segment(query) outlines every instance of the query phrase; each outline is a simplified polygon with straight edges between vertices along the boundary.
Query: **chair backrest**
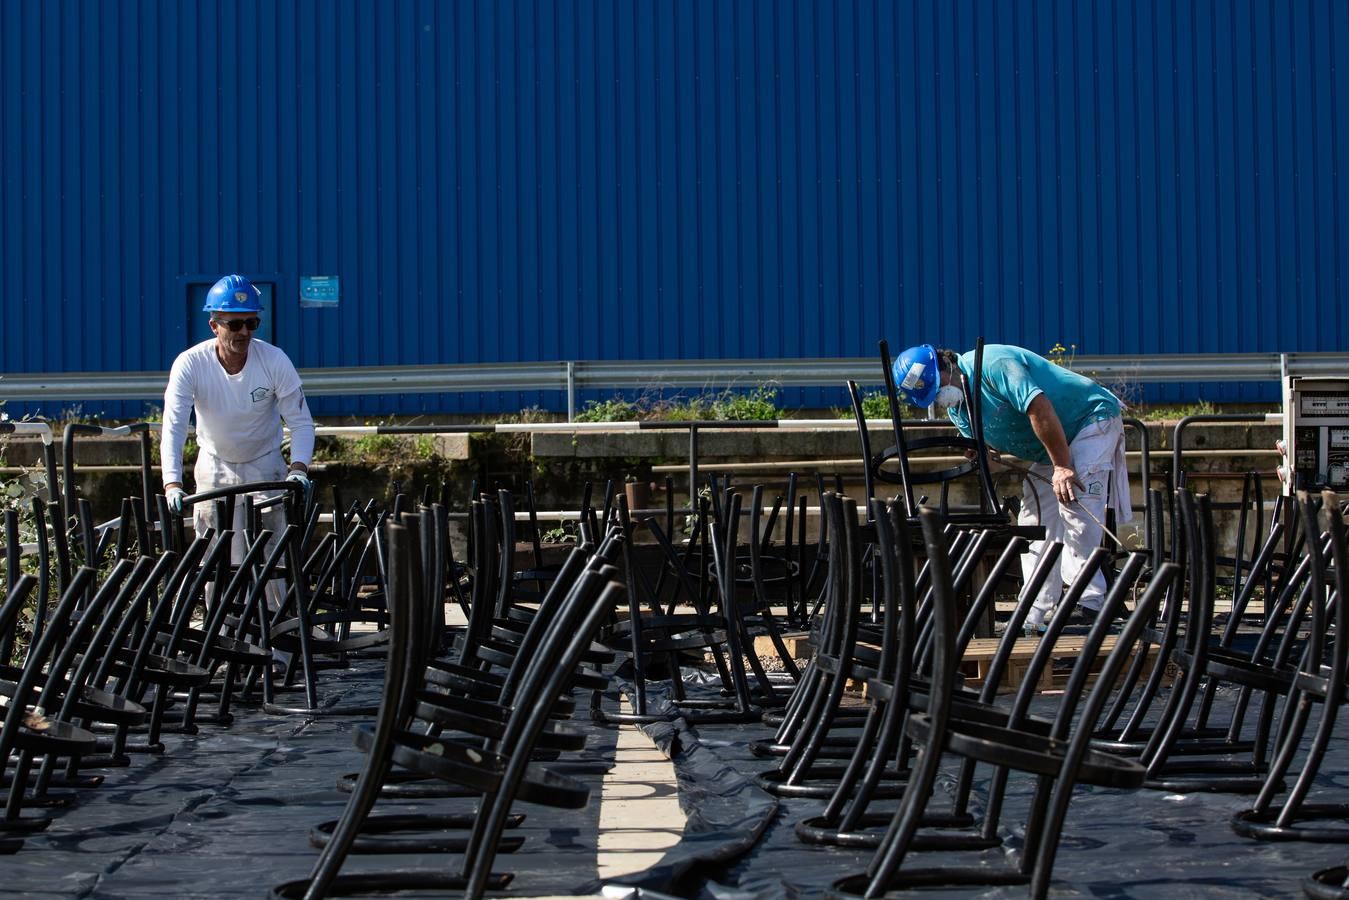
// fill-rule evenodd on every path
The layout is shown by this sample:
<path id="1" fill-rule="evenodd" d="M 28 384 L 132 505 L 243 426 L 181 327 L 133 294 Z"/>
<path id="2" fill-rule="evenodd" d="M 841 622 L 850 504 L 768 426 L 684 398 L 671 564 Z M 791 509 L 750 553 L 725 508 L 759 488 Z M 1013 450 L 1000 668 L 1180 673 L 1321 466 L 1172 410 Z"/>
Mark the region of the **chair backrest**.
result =
<path id="1" fill-rule="evenodd" d="M 38 706 L 50 710 L 57 708 L 66 688 L 66 676 L 78 653 L 88 649 L 89 638 L 96 626 L 104 622 L 109 606 L 119 595 L 123 595 L 123 602 L 130 597 L 131 590 L 122 590 L 133 570 L 142 579 L 150 569 L 150 560 L 142 557 L 144 565 L 133 565 L 130 560 L 117 560 L 103 582 L 96 582 L 92 597 L 61 622 L 51 621 L 51 630 L 61 630 L 61 649 L 54 652 L 47 669 L 47 679 L 38 698 Z"/>
<path id="2" fill-rule="evenodd" d="M 0 607 L 0 633 L 10 637 L 9 648 L 9 655 L 0 658 L 0 665 L 9 665 L 13 649 L 13 633 L 17 625 L 20 613 L 26 606 L 29 597 L 37 584 L 37 579 L 33 576 L 25 573 L 17 577 L 9 586 L 9 591 L 4 603 Z"/>
<path id="3" fill-rule="evenodd" d="M 505 618 L 513 605 L 515 560 L 515 540 L 514 501 L 511 492 L 500 488 L 497 493 L 498 504 L 499 550 L 497 579 L 496 615 L 500 618 Z"/>
<path id="4" fill-rule="evenodd" d="M 824 617 L 819 630 L 820 644 L 817 653 L 838 660 L 839 670 L 846 676 L 847 659 L 856 641 L 858 618 L 861 606 L 861 555 L 855 501 L 829 491 L 822 500 L 836 538 L 831 544 L 828 577 L 829 586 Z"/>
<path id="5" fill-rule="evenodd" d="M 1183 535 L 1187 562 L 1188 600 L 1184 645 L 1194 656 L 1194 665 L 1201 669 L 1206 659 L 1216 592 L 1213 583 L 1211 532 L 1211 511 L 1208 520 L 1208 529 L 1203 525 L 1195 495 L 1185 487 L 1176 491 L 1179 515 L 1180 531 Z"/>
<path id="6" fill-rule="evenodd" d="M 529 624 L 517 648 L 516 655 L 520 663 L 511 667 L 503 683 L 500 696 L 503 703 L 513 702 L 518 687 L 527 669 L 526 662 L 534 658 L 547 635 L 561 608 L 565 604 L 592 555 L 593 548 L 588 544 L 580 544 L 572 549 L 541 601 L 537 612 Z"/>
<path id="7" fill-rule="evenodd" d="M 449 510 L 444 504 L 437 502 L 431 505 L 432 517 L 432 564 L 434 573 L 434 583 L 431 591 L 432 617 L 431 626 L 432 634 L 427 637 L 437 653 L 443 651 L 447 624 L 445 612 L 449 581 L 453 564 L 449 534 Z"/>
<path id="8" fill-rule="evenodd" d="M 1331 555 L 1334 568 L 1335 613 L 1334 626 L 1336 638 L 1333 645 L 1328 683 L 1332 685 L 1344 684 L 1349 672 L 1349 538 L 1338 496 L 1334 492 L 1324 491 L 1322 505 L 1327 515 Z M 1307 660 L 1304 669 L 1319 674 L 1319 660 L 1312 658 Z"/>
<path id="9" fill-rule="evenodd" d="M 726 499 L 727 503 L 720 514 L 713 517 L 707 542 L 712 550 L 720 612 L 725 624 L 733 690 L 739 707 L 744 707 L 749 701 L 749 687 L 744 668 L 745 648 L 742 641 L 736 597 L 735 572 L 735 552 L 742 498 L 738 493 L 731 493 Z"/>
<path id="10" fill-rule="evenodd" d="M 983 557 L 992 544 L 993 532 L 988 529 L 982 529 L 972 534 L 958 529 L 951 538 L 948 565 L 953 566 L 952 589 L 957 597 L 963 595 Z M 962 632 L 972 633 L 976 625 L 973 620 L 981 615 L 982 610 L 972 605 L 967 611 Z M 926 666 L 930 660 L 931 644 L 924 644 L 920 632 L 920 666 Z M 957 644 L 956 651 L 963 649 L 963 645 Z M 948 527 L 947 534 L 953 534 Z"/>
<path id="11" fill-rule="evenodd" d="M 1131 593 L 1146 564 L 1145 553 L 1132 553 L 1102 601 L 1101 609 L 1086 638 L 1071 672 L 1051 732 L 1054 737 L 1066 740 L 1071 729 L 1074 715 L 1081 701 L 1089 676 L 1117 613 L 1124 608 L 1125 600 Z M 1118 677 L 1118 670 L 1131 654 L 1133 641 L 1162 595 L 1165 585 L 1158 584 L 1145 603 L 1141 599 L 1130 616 L 1130 625 L 1116 643 L 1110 655 L 1121 657 L 1120 665 L 1111 668 L 1111 681 Z M 1098 689 L 1111 690 L 1114 684 L 1102 684 L 1107 677 L 1103 674 L 1098 680 Z M 1078 723 L 1090 732 L 1095 728 L 1094 717 L 1091 722 Z M 1092 716 L 1101 713 L 1099 707 Z"/>
<path id="12" fill-rule="evenodd" d="M 544 642 L 534 677 L 524 685 L 521 697 L 508 721 L 499 746 L 507 757 L 498 792 L 480 807 L 464 857 L 464 867 L 468 876 L 464 891 L 466 896 L 480 897 L 488 879 L 500 836 L 520 785 L 530 764 L 533 746 L 549 717 L 551 704 L 546 701 L 560 692 L 610 609 L 622 602 L 622 586 L 617 577 L 619 572 L 598 554 L 592 563 L 577 581 L 559 617 L 557 635 Z M 610 530 L 601 544 L 601 551 L 608 552 L 616 530 Z"/>
<path id="13" fill-rule="evenodd" d="M 976 463 L 981 489 L 981 506 L 996 511 L 1000 508 L 988 462 L 988 449 L 984 436 L 982 412 L 982 386 L 984 347 L 984 340 L 981 336 L 976 339 L 973 378 L 972 384 L 965 379 L 962 372 L 961 380 L 969 410 L 972 435 L 976 444 Z"/>
<path id="14" fill-rule="evenodd" d="M 864 478 L 864 497 L 867 504 L 867 515 L 871 515 L 870 501 L 875 496 L 874 485 L 874 477 L 872 468 L 873 458 L 869 433 L 859 388 L 854 380 L 850 379 L 845 383 L 849 394 L 861 448 Z M 903 472 L 907 475 L 906 468 L 901 468 Z"/>
<path id="15" fill-rule="evenodd" d="M 556 697 L 571 678 L 583 652 L 588 648 L 607 610 L 597 606 L 596 601 L 608 583 L 620 584 L 618 571 L 606 558 L 612 544 L 607 535 L 603 554 L 598 551 L 572 583 L 533 653 L 528 659 L 517 690 L 514 708 L 529 710 L 528 715 L 512 715 L 493 749 L 509 754 L 521 740 L 533 740 L 551 710 L 551 699 Z"/>
<path id="16" fill-rule="evenodd" d="M 178 560 L 178 555 L 172 551 L 165 551 L 160 554 L 153 570 L 140 586 L 123 613 L 123 619 L 109 639 L 106 649 L 90 682 L 93 687 L 103 689 L 115 664 L 120 661 L 123 649 L 131 649 L 139 639 L 139 630 L 144 628 L 150 602 L 159 584 L 170 575 Z"/>
<path id="17" fill-rule="evenodd" d="M 189 575 L 196 570 L 198 564 L 211 545 L 211 531 L 204 535 L 197 537 L 188 545 L 182 556 L 177 558 L 177 565 L 156 598 L 152 595 L 145 597 L 149 615 L 132 635 L 133 640 L 138 640 L 134 656 L 125 673 L 119 677 L 114 691 L 134 701 L 140 702 L 146 687 L 144 676 L 145 668 L 151 654 L 155 652 L 159 632 L 165 623 L 169 621 L 174 603 Z M 178 551 L 170 550 L 175 556 Z"/>
<path id="18" fill-rule="evenodd" d="M 1286 529 L 1286 524 L 1277 513 L 1271 520 L 1269 533 L 1263 540 L 1254 557 L 1250 562 L 1245 575 L 1235 593 L 1231 614 L 1221 640 L 1221 646 L 1229 647 L 1236 637 L 1241 622 L 1257 587 L 1264 586 L 1264 596 L 1271 599 L 1274 595 L 1272 571 L 1274 559 Z M 1285 500 L 1281 494 L 1276 501 L 1276 508 Z M 1267 603 L 1266 618 L 1272 605 Z"/>
<path id="19" fill-rule="evenodd" d="M 921 507 L 918 514 L 932 584 L 931 627 L 932 652 L 928 713 L 932 735 L 941 735 L 945 733 L 949 717 L 951 697 L 955 688 L 955 674 L 958 661 L 955 656 L 956 622 L 956 599 L 950 562 L 941 516 L 930 507 Z"/>
<path id="20" fill-rule="evenodd" d="M 159 567 L 153 557 L 139 556 L 125 580 L 100 613 L 84 612 L 78 627 L 69 637 L 62 656 L 52 668 L 54 672 L 63 669 L 69 671 L 69 687 L 65 689 L 58 718 L 69 719 L 82 689 L 108 649 L 113 633 L 123 621 L 127 610 L 133 603 L 134 596 Z M 48 696 L 46 690 L 55 689 L 56 678 L 50 678 L 39 701 L 47 709 L 55 694 Z M 102 619 L 93 630 L 96 615 Z M 130 564 L 130 560 L 123 559 L 118 562 Z"/>
<path id="21" fill-rule="evenodd" d="M 17 509 L 5 508 L 4 515 L 5 559 L 5 584 L 12 586 L 17 585 L 22 573 L 20 568 L 21 548 L 19 533 L 19 514 Z M 11 628 L 0 632 L 0 664 L 9 664 L 16 642 L 16 634 Z"/>
<path id="22" fill-rule="evenodd" d="M 917 514 L 910 475 L 908 451 L 902 425 L 903 416 L 902 407 L 898 399 L 891 358 L 887 341 L 882 339 L 879 344 L 882 371 L 898 461 L 901 481 L 903 508 L 906 518 Z"/>
<path id="23" fill-rule="evenodd" d="M 416 694 L 432 648 L 423 633 L 430 619 L 425 567 L 422 556 L 424 529 L 434 528 L 430 510 L 423 510 L 421 514 L 403 513 L 396 517 L 402 527 L 396 532 L 392 523 L 388 526 L 389 546 L 392 564 L 395 551 L 402 556 L 401 563 L 390 567 L 390 592 L 395 595 L 389 605 L 390 629 L 389 657 L 393 662 L 386 666 L 386 678 L 392 675 L 397 679 L 397 692 L 382 697 L 381 706 L 392 697 L 395 707 L 395 721 L 400 724 L 412 720 Z M 395 577 L 402 578 L 402 584 L 393 584 Z M 395 541 L 404 543 L 402 547 L 395 547 Z"/>
<path id="24" fill-rule="evenodd" d="M 47 663 L 64 638 L 69 623 L 86 591 L 95 583 L 97 573 L 91 568 L 82 566 L 75 573 L 54 610 L 50 625 L 40 640 L 31 646 L 21 674 L 12 693 L 0 732 L 0 760 L 8 760 L 16 745 L 19 725 L 27 718 L 32 693 L 36 690 Z"/>
<path id="25" fill-rule="evenodd" d="M 497 578 L 499 574 L 498 543 L 495 533 L 496 506 L 475 498 L 470 507 L 470 529 L 472 540 L 473 583 L 467 627 L 461 638 L 458 661 L 465 666 L 476 663 L 477 649 L 488 636 L 497 603 Z"/>
<path id="26" fill-rule="evenodd" d="M 1043 897 L 1047 895 L 1065 813 L 1074 792 L 1078 771 L 1089 749 L 1098 720 L 1131 653 L 1155 613 L 1163 596 L 1181 572 L 1177 564 L 1166 562 L 1154 571 L 1151 580 L 1135 602 L 1135 607 L 1120 630 L 1115 646 L 1102 666 L 1096 682 L 1083 704 L 1080 718 L 1068 741 L 1052 792 L 1042 790 L 1037 793 L 1026 829 L 1027 838 L 1023 850 L 1022 872 L 1034 868 L 1030 896 Z M 1122 592 L 1111 589 L 1088 639 L 1103 634 L 1111 627 L 1111 614 L 1104 612 L 1123 603 Z M 1075 689 L 1066 690 L 1054 728 L 1055 736 L 1065 736 L 1072 709 L 1064 709 L 1075 692 L 1080 694 L 1085 673 Z M 1141 554 L 1128 560 L 1124 571 L 1142 572 Z M 1085 666 L 1079 662 L 1073 673 L 1074 679 Z M 1043 828 L 1031 823 L 1048 823 Z"/>
<path id="27" fill-rule="evenodd" d="M 1323 545 L 1322 540 L 1310 540 L 1305 544 L 1310 568 L 1308 586 L 1309 594 L 1307 607 L 1310 618 L 1310 626 L 1303 652 L 1303 661 L 1308 668 L 1319 667 L 1327 640 L 1327 609 L 1326 605 L 1327 575 L 1327 557 L 1334 554 L 1335 537 L 1332 531 L 1329 535 L 1328 545 Z M 1319 515 L 1325 505 L 1320 496 L 1313 496 L 1304 491 L 1298 491 L 1297 504 L 1307 535 L 1320 534 Z M 1333 504 L 1325 511 L 1332 530 L 1338 516 Z"/>
<path id="28" fill-rule="evenodd" d="M 883 618 L 882 650 L 877 672 L 892 685 L 892 702 L 905 703 L 913 666 L 915 639 L 915 611 L 916 601 L 914 563 L 911 545 L 907 511 L 898 499 L 887 503 L 873 499 L 877 544 L 881 575 Z"/>

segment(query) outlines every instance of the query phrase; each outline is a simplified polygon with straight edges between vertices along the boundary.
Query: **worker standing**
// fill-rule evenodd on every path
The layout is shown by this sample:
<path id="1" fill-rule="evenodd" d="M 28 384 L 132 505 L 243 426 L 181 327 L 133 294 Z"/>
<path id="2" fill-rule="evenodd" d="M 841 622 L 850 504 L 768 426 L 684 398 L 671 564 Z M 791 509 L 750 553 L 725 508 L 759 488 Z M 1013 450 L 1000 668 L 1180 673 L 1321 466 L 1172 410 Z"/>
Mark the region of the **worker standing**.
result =
<path id="1" fill-rule="evenodd" d="M 1044 526 L 1046 540 L 1033 542 L 1021 562 L 1027 579 L 1047 541 L 1061 540 L 1065 547 L 1028 616 L 1027 625 L 1038 629 L 1061 596 L 1064 584 L 1074 581 L 1092 550 L 1101 544 L 1106 506 L 1114 507 L 1119 523 L 1132 519 L 1120 400 L 1096 382 L 1018 346 L 990 344 L 984 347 L 981 396 L 984 438 L 991 451 L 1017 456 L 1031 463 L 1032 476 L 1023 479 L 1019 524 Z M 973 385 L 974 351 L 961 355 L 925 344 L 907 349 L 892 366 L 900 392 L 916 407 L 941 406 L 963 436 L 972 435 L 963 384 Z M 1078 620 L 1093 621 L 1101 608 L 1106 588 L 1104 575 L 1098 571 L 1078 603 Z"/>
<path id="2" fill-rule="evenodd" d="M 249 482 L 292 480 L 299 483 L 307 494 L 313 489 L 307 473 L 314 445 L 314 427 L 297 371 L 288 356 L 278 348 L 253 337 L 260 323 L 260 291 L 241 275 L 222 277 L 208 292 L 204 309 L 214 336 L 180 353 L 172 366 L 165 395 L 161 451 L 162 478 L 169 507 L 177 516 L 184 513 L 182 454 L 190 414 L 195 410 L 199 452 L 194 471 L 197 493 Z M 195 532 L 199 535 L 216 526 L 214 504 L 203 504 L 193 510 Z M 285 525 L 284 509 L 279 504 L 263 512 L 263 526 L 278 536 Z M 243 552 L 243 510 L 241 504 L 235 506 L 233 559 L 239 562 Z M 282 455 L 283 421 L 291 429 L 291 459 L 288 466 Z M 274 608 L 279 598 L 269 589 L 269 601 Z"/>

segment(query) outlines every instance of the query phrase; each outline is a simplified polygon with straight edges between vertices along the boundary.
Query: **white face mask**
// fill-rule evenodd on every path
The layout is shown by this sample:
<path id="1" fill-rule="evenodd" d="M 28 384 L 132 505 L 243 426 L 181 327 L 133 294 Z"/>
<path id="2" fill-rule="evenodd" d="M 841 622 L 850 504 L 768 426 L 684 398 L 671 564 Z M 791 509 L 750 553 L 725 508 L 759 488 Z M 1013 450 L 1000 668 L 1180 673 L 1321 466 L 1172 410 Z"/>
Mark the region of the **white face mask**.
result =
<path id="1" fill-rule="evenodd" d="M 964 398 L 963 392 L 960 387 L 953 385 L 944 385 L 939 390 L 936 397 L 935 402 L 937 406 L 943 409 L 951 408 L 959 405 L 963 402 Z"/>

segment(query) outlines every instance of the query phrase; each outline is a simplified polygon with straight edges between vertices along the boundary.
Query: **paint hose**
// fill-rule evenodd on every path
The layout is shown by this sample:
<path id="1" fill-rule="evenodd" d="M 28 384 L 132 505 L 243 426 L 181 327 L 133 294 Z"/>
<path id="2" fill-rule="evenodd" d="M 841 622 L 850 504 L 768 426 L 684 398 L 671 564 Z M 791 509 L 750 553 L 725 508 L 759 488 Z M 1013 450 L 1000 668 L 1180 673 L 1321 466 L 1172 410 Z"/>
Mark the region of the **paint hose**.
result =
<path id="1" fill-rule="evenodd" d="M 1027 467 L 1010 462 L 1000 456 L 997 461 L 1000 465 L 1029 477 L 1037 479 L 1044 483 L 1052 485 L 1052 479 Z M 1072 501 L 1115 542 L 1122 549 L 1128 551 L 1130 548 L 1083 504 L 1077 500 Z"/>

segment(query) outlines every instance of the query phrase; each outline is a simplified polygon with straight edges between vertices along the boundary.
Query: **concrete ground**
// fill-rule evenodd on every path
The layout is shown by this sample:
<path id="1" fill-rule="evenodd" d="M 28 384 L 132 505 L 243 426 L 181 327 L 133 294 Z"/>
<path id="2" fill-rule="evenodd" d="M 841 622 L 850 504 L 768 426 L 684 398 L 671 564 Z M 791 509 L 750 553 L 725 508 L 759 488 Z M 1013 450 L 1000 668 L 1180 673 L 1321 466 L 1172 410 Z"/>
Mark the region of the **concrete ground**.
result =
<path id="1" fill-rule="evenodd" d="M 674 766 L 635 725 L 619 725 L 613 766 L 603 778 L 599 797 L 598 814 L 599 829 L 596 861 L 599 878 L 606 880 L 644 871 L 659 861 L 667 849 L 677 844 L 683 832 L 686 817 L 679 803 Z M 457 605 L 446 604 L 446 615 L 452 624 L 464 624 L 464 615 Z M 631 712 L 626 696 L 621 702 L 620 711 Z"/>
<path id="2" fill-rule="evenodd" d="M 640 730 L 630 724 L 619 727 L 615 765 L 603 778 L 599 807 L 598 868 L 600 877 L 606 880 L 645 870 L 659 861 L 665 850 L 679 842 L 686 818 L 679 804 L 674 770 L 671 763 Z M 630 709 L 625 699 L 622 708 Z"/>
<path id="3" fill-rule="evenodd" d="M 604 776 L 599 799 L 599 825 L 596 857 L 599 877 L 606 881 L 641 872 L 659 862 L 666 850 L 679 842 L 687 819 L 679 804 L 676 780 L 672 764 L 636 726 L 620 725 L 618 733 L 614 767 Z M 604 893 L 591 896 L 614 898 L 624 897 L 629 890 L 620 885 L 606 885 Z M 542 895 L 530 900 L 550 900 L 554 897 L 577 895 Z M 630 706 L 624 698 L 621 709 L 630 712 Z"/>

